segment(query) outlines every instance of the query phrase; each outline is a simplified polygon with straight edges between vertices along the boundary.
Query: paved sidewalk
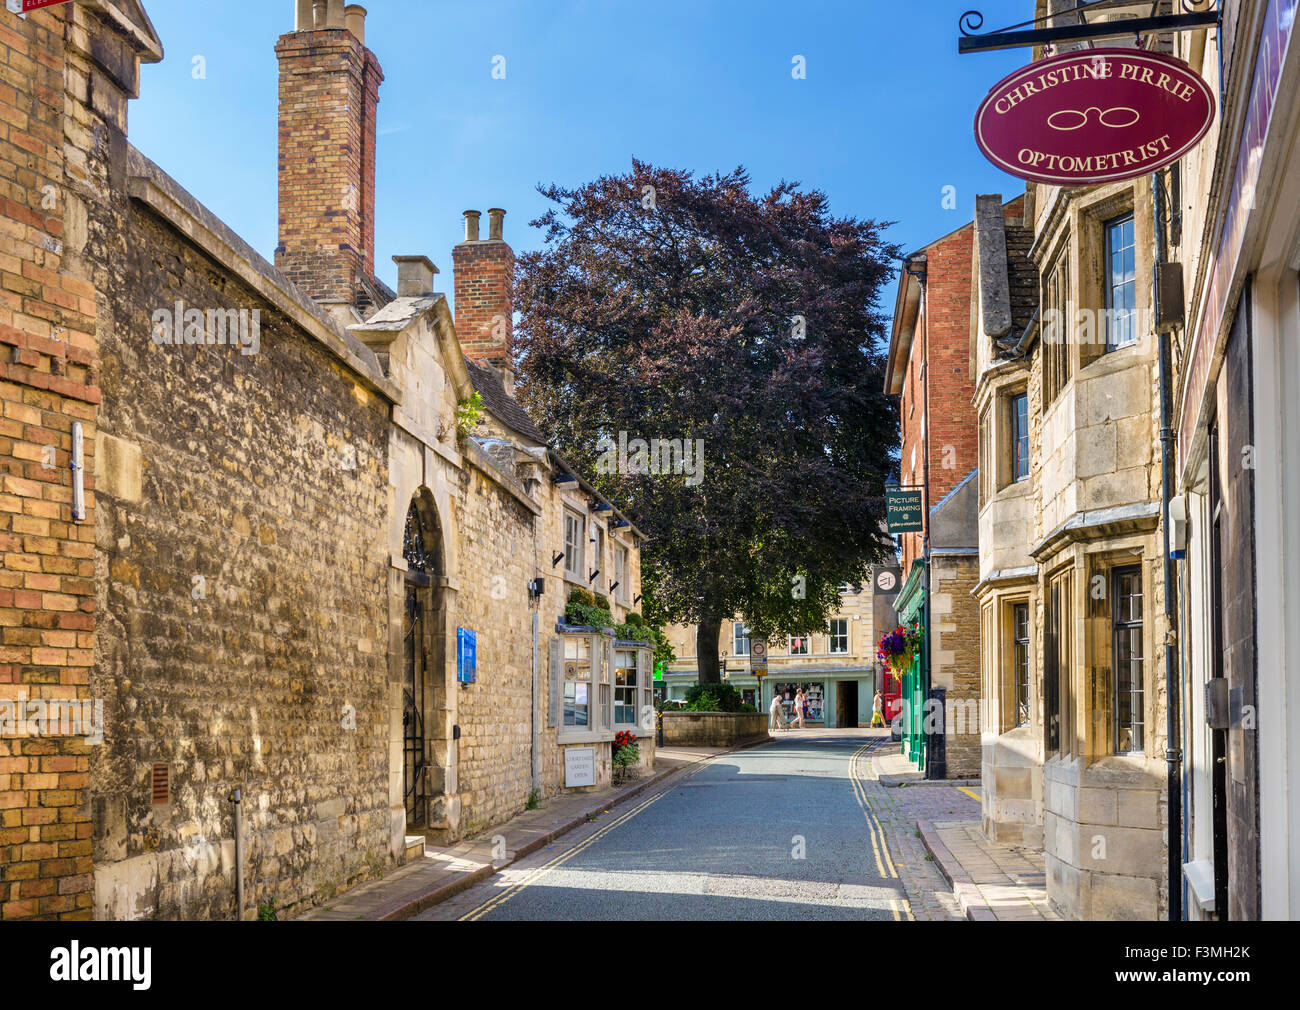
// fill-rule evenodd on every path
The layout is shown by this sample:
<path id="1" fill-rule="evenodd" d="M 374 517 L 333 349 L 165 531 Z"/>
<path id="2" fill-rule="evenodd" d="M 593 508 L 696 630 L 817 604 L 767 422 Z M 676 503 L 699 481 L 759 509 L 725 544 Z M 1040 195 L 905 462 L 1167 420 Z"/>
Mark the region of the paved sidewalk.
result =
<path id="1" fill-rule="evenodd" d="M 656 748 L 654 773 L 627 785 L 595 792 L 555 796 L 543 802 L 538 810 L 526 811 L 480 835 L 443 848 L 426 847 L 424 855 L 392 871 L 379 880 L 364 883 L 297 917 L 297 921 L 405 920 L 504 869 L 576 827 L 597 819 L 616 805 L 657 786 L 683 769 L 738 748 L 672 748 Z"/>
<path id="2" fill-rule="evenodd" d="M 1044 860 L 1041 852 L 992 842 L 985 837 L 978 822 L 922 819 L 917 822 L 921 837 L 934 862 L 951 885 L 964 917 L 979 921 L 1055 921 L 1063 919 L 1047 897 Z"/>
<path id="3" fill-rule="evenodd" d="M 912 786 L 887 787 L 883 769 L 899 767 L 899 743 L 889 741 L 888 730 L 882 730 L 880 742 L 869 753 L 862 785 L 868 803 L 884 831 L 914 918 L 921 921 L 963 919 L 964 915 L 947 880 L 924 845 L 917 827 L 919 818 L 970 818 L 978 825 L 979 801 L 951 784 L 934 783 L 920 789 Z"/>
<path id="4" fill-rule="evenodd" d="M 919 785 L 942 787 L 979 787 L 980 779 L 960 779 L 926 780 L 923 773 L 901 753 L 901 744 L 891 741 L 892 749 L 877 756 L 873 756 L 873 762 L 878 773 L 881 784 L 887 787 Z"/>

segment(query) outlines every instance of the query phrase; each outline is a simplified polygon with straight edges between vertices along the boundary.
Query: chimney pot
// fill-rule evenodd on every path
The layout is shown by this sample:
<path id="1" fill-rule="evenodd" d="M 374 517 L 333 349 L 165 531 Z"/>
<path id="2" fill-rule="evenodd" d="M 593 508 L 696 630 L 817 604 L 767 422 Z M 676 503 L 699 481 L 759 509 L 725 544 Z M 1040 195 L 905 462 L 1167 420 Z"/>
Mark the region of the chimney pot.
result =
<path id="1" fill-rule="evenodd" d="M 365 42 L 365 23 L 367 10 L 364 6 L 357 4 L 351 4 L 345 7 L 345 17 L 347 30 L 364 46 Z"/>
<path id="2" fill-rule="evenodd" d="M 397 293 L 399 297 L 419 297 L 432 294 L 434 290 L 434 277 L 440 271 L 426 256 L 394 256 L 393 260 L 398 266 L 398 284 Z"/>
<path id="3" fill-rule="evenodd" d="M 315 28 L 314 0 L 296 0 L 295 15 L 295 31 L 310 31 Z"/>
<path id="4" fill-rule="evenodd" d="M 327 0 L 326 11 L 326 22 L 324 27 L 330 29 L 345 29 L 344 0 Z"/>
<path id="5" fill-rule="evenodd" d="M 480 232 L 479 225 L 481 212 L 474 210 L 468 210 L 464 212 L 466 232 L 465 230 L 465 242 L 476 242 L 480 240 Z"/>
<path id="6" fill-rule="evenodd" d="M 506 211 L 499 208 L 490 208 L 488 212 L 489 216 L 489 241 L 503 241 L 503 221 Z"/>

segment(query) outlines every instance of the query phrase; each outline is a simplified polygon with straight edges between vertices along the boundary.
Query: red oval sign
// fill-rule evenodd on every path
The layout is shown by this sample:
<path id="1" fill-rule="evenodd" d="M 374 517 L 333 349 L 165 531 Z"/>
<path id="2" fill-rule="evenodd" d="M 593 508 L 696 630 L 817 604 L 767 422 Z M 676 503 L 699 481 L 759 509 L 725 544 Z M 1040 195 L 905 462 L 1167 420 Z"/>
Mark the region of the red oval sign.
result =
<path id="1" fill-rule="evenodd" d="M 1032 181 L 1069 186 L 1101 183 L 1137 177 L 1172 163 L 1198 143 L 1213 123 L 1217 103 L 1205 82 L 1178 59 L 1135 49 L 1105 48 L 1078 51 L 1040 61 L 1016 71 L 994 87 L 979 108 L 975 121 L 976 140 L 983 154 L 1007 173 Z"/>

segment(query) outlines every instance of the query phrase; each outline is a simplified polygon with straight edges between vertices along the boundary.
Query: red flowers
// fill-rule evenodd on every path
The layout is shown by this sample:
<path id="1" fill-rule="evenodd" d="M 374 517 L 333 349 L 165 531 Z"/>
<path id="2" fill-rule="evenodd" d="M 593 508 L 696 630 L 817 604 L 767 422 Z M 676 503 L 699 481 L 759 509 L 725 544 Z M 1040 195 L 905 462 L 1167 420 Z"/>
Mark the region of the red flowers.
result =
<path id="1" fill-rule="evenodd" d="M 632 745 L 636 742 L 632 731 L 621 731 L 615 735 L 615 750 Z"/>

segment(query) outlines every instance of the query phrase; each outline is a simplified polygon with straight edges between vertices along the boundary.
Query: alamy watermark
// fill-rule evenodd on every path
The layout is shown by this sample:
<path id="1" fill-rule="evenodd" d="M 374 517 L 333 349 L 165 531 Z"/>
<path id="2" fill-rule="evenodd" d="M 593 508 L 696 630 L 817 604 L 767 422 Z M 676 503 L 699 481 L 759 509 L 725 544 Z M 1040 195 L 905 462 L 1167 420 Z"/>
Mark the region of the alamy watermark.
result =
<path id="1" fill-rule="evenodd" d="M 243 355 L 257 355 L 260 351 L 260 309 L 210 309 L 188 308 L 179 299 L 172 308 L 156 308 L 152 313 L 152 340 L 158 346 L 196 345 L 238 346 Z"/>
<path id="2" fill-rule="evenodd" d="M 600 454 L 595 470 L 601 474 L 641 475 L 686 475 L 686 486 L 698 486 L 704 480 L 704 441 L 700 439 L 628 439 L 627 431 L 619 431 L 617 442 L 609 436 L 601 436 L 596 447 Z"/>
<path id="3" fill-rule="evenodd" d="M 26 692 L 20 690 L 15 698 L 0 698 L 0 738 L 23 737 L 84 737 L 89 745 L 103 744 L 104 718 L 104 699 L 89 700 L 29 698 Z"/>

